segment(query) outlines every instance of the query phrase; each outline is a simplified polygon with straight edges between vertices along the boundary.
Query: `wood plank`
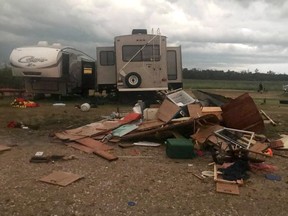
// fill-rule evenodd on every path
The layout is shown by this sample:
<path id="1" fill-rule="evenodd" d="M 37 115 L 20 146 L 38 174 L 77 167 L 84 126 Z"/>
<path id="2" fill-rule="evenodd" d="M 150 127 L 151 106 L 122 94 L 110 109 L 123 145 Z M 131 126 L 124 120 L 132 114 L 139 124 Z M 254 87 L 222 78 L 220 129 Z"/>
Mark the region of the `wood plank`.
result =
<path id="1" fill-rule="evenodd" d="M 78 135 L 66 133 L 67 132 L 58 132 L 54 134 L 56 137 L 62 140 L 72 140 L 70 141 L 80 139 L 86 137 L 84 136 Z"/>
<path id="2" fill-rule="evenodd" d="M 212 112 L 222 112 L 222 111 L 221 107 L 202 107 L 202 111 L 203 113 L 207 112 L 211 113 Z"/>
<path id="3" fill-rule="evenodd" d="M 101 142 L 87 137 L 88 138 L 83 138 L 78 140 L 74 140 L 77 142 L 88 147 L 93 149 L 94 150 L 102 150 L 104 151 L 111 150 L 114 148 Z"/>
<path id="4" fill-rule="evenodd" d="M 84 176 L 79 175 L 67 172 L 59 171 L 53 171 L 52 173 L 46 176 L 41 178 L 39 181 L 45 182 L 51 184 L 63 186 L 66 186 L 84 177 Z"/>
<path id="5" fill-rule="evenodd" d="M 165 124 L 164 122 L 159 120 L 160 119 L 154 119 L 156 120 L 151 120 L 142 122 L 139 126 L 135 131 L 143 131 L 152 129 L 161 127 L 161 126 Z"/>
<path id="6" fill-rule="evenodd" d="M 99 150 L 94 150 L 93 153 L 109 161 L 113 161 L 118 159 L 118 157 L 112 154 L 102 150 L 97 149 Z"/>
<path id="7" fill-rule="evenodd" d="M 272 120 L 263 110 L 260 110 L 261 113 L 270 121 L 273 126 L 276 126 L 278 124 Z"/>

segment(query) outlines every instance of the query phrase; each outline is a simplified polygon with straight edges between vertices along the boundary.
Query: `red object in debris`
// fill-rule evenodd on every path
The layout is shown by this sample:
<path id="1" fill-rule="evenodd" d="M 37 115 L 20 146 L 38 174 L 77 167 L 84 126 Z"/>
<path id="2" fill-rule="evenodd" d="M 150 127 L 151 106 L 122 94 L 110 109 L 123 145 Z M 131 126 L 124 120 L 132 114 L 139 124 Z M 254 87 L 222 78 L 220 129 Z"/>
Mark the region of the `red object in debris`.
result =
<path id="1" fill-rule="evenodd" d="M 20 128 L 21 127 L 20 123 L 19 123 L 15 121 L 10 121 L 9 123 L 8 121 L 7 127 L 10 128 Z"/>
<path id="2" fill-rule="evenodd" d="M 278 170 L 278 167 L 273 165 L 262 163 L 250 163 L 249 165 L 252 170 L 262 171 L 272 173 L 270 172 L 274 172 Z"/>
<path id="3" fill-rule="evenodd" d="M 29 108 L 38 107 L 39 107 L 39 104 L 31 101 L 27 101 L 29 102 L 25 103 L 25 106 Z"/>
<path id="4" fill-rule="evenodd" d="M 16 98 L 15 101 L 18 102 L 25 102 L 27 100 L 23 98 Z"/>
<path id="5" fill-rule="evenodd" d="M 138 113 L 130 113 L 128 114 L 127 115 L 123 117 L 124 118 L 118 121 L 120 124 L 126 124 L 136 120 L 142 119 L 141 118 L 142 115 Z"/>
<path id="6" fill-rule="evenodd" d="M 18 107 L 27 108 L 39 107 L 39 104 L 35 102 L 27 100 L 23 98 L 17 98 L 10 104 L 14 107 Z"/>
<path id="7" fill-rule="evenodd" d="M 268 155 L 273 156 L 273 152 L 271 148 L 268 148 L 264 153 Z"/>
<path id="8" fill-rule="evenodd" d="M 200 150 L 197 150 L 196 152 L 197 156 L 201 157 L 204 156 L 204 152 Z"/>

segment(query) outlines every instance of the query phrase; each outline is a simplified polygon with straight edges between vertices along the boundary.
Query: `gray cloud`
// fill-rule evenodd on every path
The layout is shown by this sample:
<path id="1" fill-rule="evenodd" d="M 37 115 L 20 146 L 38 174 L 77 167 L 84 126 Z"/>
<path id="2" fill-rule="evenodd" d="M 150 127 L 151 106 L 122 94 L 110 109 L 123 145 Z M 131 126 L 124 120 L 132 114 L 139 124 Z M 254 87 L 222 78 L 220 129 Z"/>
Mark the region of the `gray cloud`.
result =
<path id="1" fill-rule="evenodd" d="M 7 61 L 13 48 L 35 44 L 41 40 L 46 40 L 51 43 L 56 42 L 75 47 L 95 57 L 96 46 L 113 45 L 113 38 L 117 35 L 130 34 L 133 28 L 147 28 L 149 32 L 160 28 L 162 34 L 168 36 L 168 43 L 182 46 L 183 66 L 190 68 L 204 68 L 227 69 L 260 68 L 264 72 L 271 70 L 282 73 L 287 72 L 284 66 L 288 66 L 287 59 L 288 31 L 286 27 L 288 23 L 288 2 L 284 0 L 275 1 L 261 0 L 180 0 L 124 0 L 120 1 L 114 0 L 55 0 L 45 1 L 27 0 L 23 1 L 13 0 L 0 0 L 0 61 Z"/>

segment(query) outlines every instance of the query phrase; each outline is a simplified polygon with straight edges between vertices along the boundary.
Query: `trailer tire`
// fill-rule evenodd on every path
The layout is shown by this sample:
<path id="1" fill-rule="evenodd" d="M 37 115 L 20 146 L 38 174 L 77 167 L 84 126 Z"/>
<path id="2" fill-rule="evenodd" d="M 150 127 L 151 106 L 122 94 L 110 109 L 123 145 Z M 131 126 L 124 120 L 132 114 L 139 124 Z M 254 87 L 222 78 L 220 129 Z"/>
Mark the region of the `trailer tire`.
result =
<path id="1" fill-rule="evenodd" d="M 125 83 L 127 87 L 132 88 L 138 88 L 141 84 L 142 80 L 141 76 L 138 73 L 134 72 L 130 72 L 132 73 L 128 73 L 125 77 Z"/>

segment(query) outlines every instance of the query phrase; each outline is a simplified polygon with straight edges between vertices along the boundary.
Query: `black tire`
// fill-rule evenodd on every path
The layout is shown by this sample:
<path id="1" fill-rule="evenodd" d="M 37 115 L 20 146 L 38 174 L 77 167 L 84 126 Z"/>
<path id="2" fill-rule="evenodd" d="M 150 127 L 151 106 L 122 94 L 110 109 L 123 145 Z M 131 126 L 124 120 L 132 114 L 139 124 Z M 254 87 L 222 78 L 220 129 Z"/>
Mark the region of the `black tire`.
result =
<path id="1" fill-rule="evenodd" d="M 142 81 L 142 79 L 140 75 L 139 74 L 135 72 L 132 72 L 128 74 L 125 77 L 125 83 L 127 87 L 132 88 L 137 88 L 141 85 Z"/>

